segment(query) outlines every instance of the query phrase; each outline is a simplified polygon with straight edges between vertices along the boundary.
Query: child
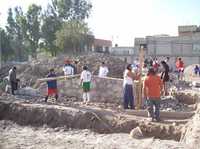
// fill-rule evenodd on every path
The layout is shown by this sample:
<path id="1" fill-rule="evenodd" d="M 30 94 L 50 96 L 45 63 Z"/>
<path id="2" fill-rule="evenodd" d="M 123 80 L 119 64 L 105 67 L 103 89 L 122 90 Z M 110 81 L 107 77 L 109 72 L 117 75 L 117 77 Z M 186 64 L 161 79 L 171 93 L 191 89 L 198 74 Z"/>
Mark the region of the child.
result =
<path id="1" fill-rule="evenodd" d="M 65 60 L 65 64 L 63 68 L 63 71 L 65 76 L 74 75 L 74 69 L 69 60 Z"/>
<path id="2" fill-rule="evenodd" d="M 101 77 L 107 77 L 108 72 L 109 72 L 108 68 L 103 61 L 99 69 L 99 72 L 98 76 Z"/>
<path id="3" fill-rule="evenodd" d="M 87 66 L 85 66 L 84 65 L 83 70 L 81 74 L 81 78 L 80 76 L 81 81 L 80 84 L 82 85 L 83 91 L 83 102 L 85 103 L 90 102 L 90 92 L 89 94 L 90 90 L 91 79 L 92 75 L 90 71 L 89 71 Z"/>
<path id="4" fill-rule="evenodd" d="M 57 80 L 50 80 L 52 81 L 47 81 L 48 91 L 47 96 L 45 98 L 45 102 L 47 102 L 49 96 L 54 95 L 55 95 L 56 102 L 58 98 L 57 84 Z M 52 77 L 56 77 L 56 75 L 54 71 L 54 69 L 50 69 L 49 74 L 47 76 L 48 78 Z"/>

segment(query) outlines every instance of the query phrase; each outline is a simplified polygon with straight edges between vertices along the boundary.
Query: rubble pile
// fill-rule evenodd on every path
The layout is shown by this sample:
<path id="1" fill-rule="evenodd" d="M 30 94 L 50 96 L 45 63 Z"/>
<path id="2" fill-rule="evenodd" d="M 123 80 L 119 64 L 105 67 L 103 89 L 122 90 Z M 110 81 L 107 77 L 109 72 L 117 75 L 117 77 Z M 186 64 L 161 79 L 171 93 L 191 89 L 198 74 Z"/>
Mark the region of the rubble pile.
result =
<path id="1" fill-rule="evenodd" d="M 83 56 L 77 57 L 77 61 L 78 60 L 80 65 L 82 66 L 86 64 L 94 74 L 98 74 L 98 69 L 101 63 L 101 62 L 105 62 L 109 69 L 109 73 L 108 76 L 116 78 L 122 78 L 123 74 L 123 72 L 127 64 L 125 62 L 118 58 L 106 55 L 106 56 L 102 54 L 91 54 L 87 56 Z"/>
<path id="2" fill-rule="evenodd" d="M 82 66 L 86 65 L 88 66 L 90 71 L 94 73 L 93 74 L 97 75 L 100 64 L 104 61 L 108 67 L 110 72 L 108 76 L 113 77 L 120 78 L 123 76 L 123 72 L 127 63 L 126 63 L 119 59 L 108 55 L 103 54 L 99 54 L 93 53 L 93 54 L 78 56 L 71 57 L 69 56 L 61 56 L 54 58 L 44 58 L 36 60 L 33 60 L 32 62 L 20 64 L 16 64 L 17 68 L 17 76 L 21 81 L 21 85 L 24 86 L 34 86 L 35 83 L 38 78 L 42 78 L 46 76 L 50 68 L 54 68 L 58 76 L 63 74 L 62 68 L 66 59 L 71 61 L 72 62 L 76 61 L 78 62 L 77 66 L 77 70 L 79 74 L 82 70 Z M 3 67 L 0 71 L 0 77 L 2 78 L 7 77 L 9 69 L 14 65 L 8 65 L 10 66 Z"/>
<path id="3" fill-rule="evenodd" d="M 192 110 L 193 110 L 192 107 L 191 105 L 191 107 L 187 104 L 181 102 L 177 99 L 170 97 L 168 98 L 166 98 L 161 100 L 160 109 L 163 111 L 170 111 L 168 112 L 173 111 L 179 112 L 182 111 L 188 112 Z"/>

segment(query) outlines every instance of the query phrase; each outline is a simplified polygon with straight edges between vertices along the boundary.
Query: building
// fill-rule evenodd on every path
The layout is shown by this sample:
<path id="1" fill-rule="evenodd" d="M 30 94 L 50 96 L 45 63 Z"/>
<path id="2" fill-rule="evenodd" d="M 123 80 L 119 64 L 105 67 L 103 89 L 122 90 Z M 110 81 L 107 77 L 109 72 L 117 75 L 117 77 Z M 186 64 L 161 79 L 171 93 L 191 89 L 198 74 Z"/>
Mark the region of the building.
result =
<path id="1" fill-rule="evenodd" d="M 112 47 L 112 41 L 108 40 L 100 39 L 94 39 L 93 46 L 92 47 L 92 51 L 95 52 L 105 53 L 109 53 Z"/>
<path id="2" fill-rule="evenodd" d="M 175 60 L 178 57 L 182 57 L 186 65 L 198 63 L 200 63 L 200 27 L 194 26 L 179 26 L 178 29 L 178 36 L 161 35 L 151 36 L 147 36 L 144 38 L 135 38 L 135 52 L 134 56 L 138 56 L 140 47 L 142 45 L 146 46 L 145 51 L 145 57 L 163 57 L 168 56 Z"/>
<path id="3" fill-rule="evenodd" d="M 121 47 L 115 46 L 117 47 L 112 47 L 110 51 L 110 53 L 111 55 L 119 58 L 129 63 L 132 63 L 133 62 L 134 48 L 135 47 Z"/>

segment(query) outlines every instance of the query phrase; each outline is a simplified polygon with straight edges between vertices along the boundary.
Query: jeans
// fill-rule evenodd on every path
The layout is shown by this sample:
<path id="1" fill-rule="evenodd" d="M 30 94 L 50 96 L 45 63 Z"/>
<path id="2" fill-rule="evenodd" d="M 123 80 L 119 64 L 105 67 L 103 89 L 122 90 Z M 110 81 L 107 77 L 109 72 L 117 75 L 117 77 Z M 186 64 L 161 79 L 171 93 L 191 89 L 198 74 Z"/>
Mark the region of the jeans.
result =
<path id="1" fill-rule="evenodd" d="M 150 115 L 153 119 L 155 118 L 157 120 L 161 119 L 160 118 L 160 99 L 155 99 L 151 98 L 147 100 L 148 104 L 148 111 Z M 154 105 L 155 107 L 155 112 L 154 109 Z"/>
<path id="2" fill-rule="evenodd" d="M 133 86 L 131 85 L 126 84 L 124 87 L 124 109 L 129 109 L 129 105 L 130 107 L 130 109 L 134 109 L 134 101 L 133 90 Z"/>

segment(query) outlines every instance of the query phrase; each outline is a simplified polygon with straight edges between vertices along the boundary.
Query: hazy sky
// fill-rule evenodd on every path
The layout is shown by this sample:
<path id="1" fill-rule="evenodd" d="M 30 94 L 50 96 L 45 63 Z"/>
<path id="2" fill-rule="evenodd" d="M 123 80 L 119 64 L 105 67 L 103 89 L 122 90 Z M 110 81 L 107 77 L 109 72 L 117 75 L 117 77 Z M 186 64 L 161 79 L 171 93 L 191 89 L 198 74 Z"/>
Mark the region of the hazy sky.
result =
<path id="1" fill-rule="evenodd" d="M 96 38 L 100 38 L 112 40 L 113 44 L 118 43 L 119 46 L 132 46 L 134 43 L 134 37 L 144 37 L 147 35 L 162 34 L 177 35 L 177 29 L 178 25 L 200 25 L 200 0 L 91 0 L 93 7 L 89 21 L 88 19 L 89 26 L 93 32 Z M 7 9 L 14 6 L 19 5 L 26 9 L 29 4 L 34 3 L 39 4 L 45 7 L 49 0 L 0 0 L 0 4 L 1 20 L 0 19 L 1 26 L 5 24 L 6 20 Z"/>

